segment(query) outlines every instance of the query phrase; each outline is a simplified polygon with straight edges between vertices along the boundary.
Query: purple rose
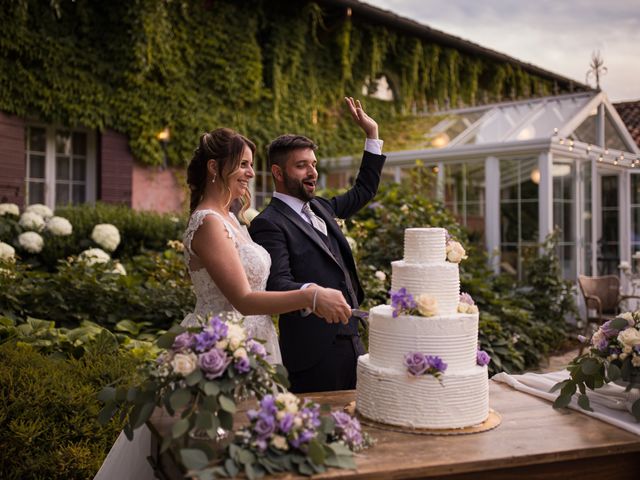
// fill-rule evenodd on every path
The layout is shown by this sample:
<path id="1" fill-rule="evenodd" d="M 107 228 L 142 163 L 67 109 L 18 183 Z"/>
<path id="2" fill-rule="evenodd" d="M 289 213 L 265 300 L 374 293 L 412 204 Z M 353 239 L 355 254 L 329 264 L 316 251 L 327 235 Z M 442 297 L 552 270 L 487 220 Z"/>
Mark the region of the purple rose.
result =
<path id="1" fill-rule="evenodd" d="M 486 352 L 482 350 L 478 350 L 477 353 L 476 360 L 478 365 L 483 366 L 488 365 L 490 362 L 490 357 Z"/>
<path id="2" fill-rule="evenodd" d="M 287 413 L 280 421 L 278 427 L 279 425 L 280 432 L 281 430 L 284 434 L 288 434 L 293 426 L 294 419 L 294 415 Z"/>
<path id="3" fill-rule="evenodd" d="M 273 417 L 269 416 L 265 416 L 258 419 L 258 421 L 254 424 L 253 429 L 259 438 L 263 439 L 268 437 L 274 433 L 275 429 L 275 421 Z"/>
<path id="4" fill-rule="evenodd" d="M 174 340 L 172 347 L 173 350 L 177 352 L 181 352 L 191 347 L 195 336 L 188 332 L 184 332 L 184 333 L 177 335 Z"/>
<path id="5" fill-rule="evenodd" d="M 247 373 L 251 370 L 250 363 L 249 359 L 245 357 L 237 359 L 234 365 L 236 371 L 239 373 L 243 374 Z"/>
<path id="6" fill-rule="evenodd" d="M 407 368 L 410 374 L 417 376 L 422 374 L 429 368 L 429 364 L 425 355 L 419 352 L 413 352 L 405 355 L 404 364 Z"/>
<path id="7" fill-rule="evenodd" d="M 260 357 L 264 358 L 267 356 L 267 352 L 263 344 L 252 339 L 247 341 L 247 347 L 249 352 L 254 354 Z"/>
<path id="8" fill-rule="evenodd" d="M 426 361 L 430 368 L 435 370 L 438 372 L 443 372 L 447 369 L 447 365 L 440 357 L 436 356 L 426 356 Z"/>
<path id="9" fill-rule="evenodd" d="M 331 413 L 332 416 L 336 424 L 336 428 L 343 429 L 350 424 L 351 420 L 351 416 L 348 414 L 344 412 L 338 411 L 336 411 Z"/>
<path id="10" fill-rule="evenodd" d="M 199 365 L 207 379 L 214 379 L 220 377 L 225 371 L 231 360 L 224 351 L 215 348 L 199 355 L 198 360 Z"/>

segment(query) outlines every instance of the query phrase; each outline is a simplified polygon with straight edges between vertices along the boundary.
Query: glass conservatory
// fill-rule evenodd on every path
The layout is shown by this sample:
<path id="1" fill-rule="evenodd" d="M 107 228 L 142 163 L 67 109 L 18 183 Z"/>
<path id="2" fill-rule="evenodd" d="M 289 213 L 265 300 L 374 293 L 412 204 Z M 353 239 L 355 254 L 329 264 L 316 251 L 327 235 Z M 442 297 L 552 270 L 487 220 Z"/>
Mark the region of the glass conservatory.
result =
<path id="1" fill-rule="evenodd" d="M 632 264 L 640 255 L 640 151 L 604 91 L 594 91 L 439 112 L 435 126 L 425 134 L 425 148 L 387 153 L 384 177 L 398 181 L 419 161 L 434 173 L 433 192 L 424 192 L 439 199 L 483 242 L 491 255 L 493 269 L 521 275 L 523 253 L 544 239 L 557 227 L 560 232 L 558 248 L 565 278 L 574 280 L 579 274 L 590 275 L 617 273 L 619 264 Z M 361 160 L 359 156 L 322 160 L 331 178 L 349 178 Z"/>

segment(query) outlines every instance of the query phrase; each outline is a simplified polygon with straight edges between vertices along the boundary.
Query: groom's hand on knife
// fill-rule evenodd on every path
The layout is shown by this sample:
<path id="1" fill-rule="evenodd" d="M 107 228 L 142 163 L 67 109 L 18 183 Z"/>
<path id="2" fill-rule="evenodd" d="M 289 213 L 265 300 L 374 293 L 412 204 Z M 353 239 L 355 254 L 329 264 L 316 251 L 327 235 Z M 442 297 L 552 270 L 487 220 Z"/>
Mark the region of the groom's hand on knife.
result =
<path id="1" fill-rule="evenodd" d="M 316 287 L 318 290 L 316 300 L 314 313 L 320 317 L 324 318 L 329 323 L 340 323 L 347 324 L 351 315 L 351 308 L 347 303 L 342 293 L 338 290 L 320 287 Z"/>

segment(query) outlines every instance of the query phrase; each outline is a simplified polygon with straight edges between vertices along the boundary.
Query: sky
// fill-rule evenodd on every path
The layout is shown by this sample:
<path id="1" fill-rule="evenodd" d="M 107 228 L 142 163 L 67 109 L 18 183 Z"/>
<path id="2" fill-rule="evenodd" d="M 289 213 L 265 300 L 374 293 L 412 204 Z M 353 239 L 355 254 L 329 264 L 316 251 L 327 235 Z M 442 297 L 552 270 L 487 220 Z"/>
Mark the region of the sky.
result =
<path id="1" fill-rule="evenodd" d="M 612 101 L 640 100 L 640 0 L 391 0 L 362 0 L 367 3 L 449 34 L 456 36 L 585 84 L 593 51 L 599 51 L 608 70 L 607 74 L 601 77 L 600 85 Z M 595 82 L 590 78 L 592 87 Z"/>

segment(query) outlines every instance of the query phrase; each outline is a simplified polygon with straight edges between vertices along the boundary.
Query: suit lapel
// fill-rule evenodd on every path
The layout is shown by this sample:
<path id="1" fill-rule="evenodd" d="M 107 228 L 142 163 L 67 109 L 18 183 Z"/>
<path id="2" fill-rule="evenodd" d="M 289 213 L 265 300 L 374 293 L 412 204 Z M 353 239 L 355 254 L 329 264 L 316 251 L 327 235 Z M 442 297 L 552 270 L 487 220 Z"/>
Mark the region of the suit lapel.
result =
<path id="1" fill-rule="evenodd" d="M 339 263 L 324 241 L 319 237 L 320 233 L 315 230 L 313 226 L 303 220 L 296 212 L 283 202 L 276 198 L 272 198 L 270 205 L 278 212 L 297 227 L 335 262 L 339 265 Z"/>

